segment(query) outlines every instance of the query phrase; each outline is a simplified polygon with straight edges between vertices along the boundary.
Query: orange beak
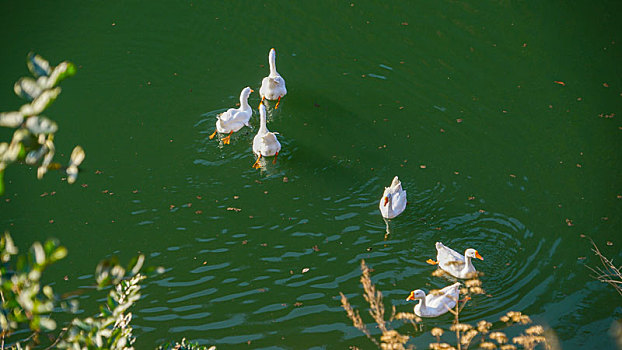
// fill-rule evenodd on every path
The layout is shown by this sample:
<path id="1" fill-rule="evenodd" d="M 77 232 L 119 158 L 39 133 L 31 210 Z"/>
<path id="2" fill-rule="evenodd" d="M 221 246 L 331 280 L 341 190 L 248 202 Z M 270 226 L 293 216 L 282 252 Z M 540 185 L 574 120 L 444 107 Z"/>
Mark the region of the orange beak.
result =
<path id="1" fill-rule="evenodd" d="M 254 92 L 254 90 L 252 89 L 249 91 Z"/>
<path id="2" fill-rule="evenodd" d="M 476 258 L 477 258 L 483 261 L 484 259 L 476 250 L 475 254 Z"/>
<path id="3" fill-rule="evenodd" d="M 414 296 L 414 292 L 415 291 L 411 292 L 409 296 L 406 298 L 406 302 L 407 301 L 415 300 Z"/>
<path id="4" fill-rule="evenodd" d="M 388 197 L 384 197 L 384 205 L 385 207 L 388 203 Z"/>

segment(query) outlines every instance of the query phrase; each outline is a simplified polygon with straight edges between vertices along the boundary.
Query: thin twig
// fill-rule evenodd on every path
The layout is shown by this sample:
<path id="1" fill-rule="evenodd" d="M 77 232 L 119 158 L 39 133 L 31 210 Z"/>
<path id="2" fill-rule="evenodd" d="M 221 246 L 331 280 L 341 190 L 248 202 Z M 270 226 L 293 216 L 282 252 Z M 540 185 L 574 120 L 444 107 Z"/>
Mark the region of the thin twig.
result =
<path id="1" fill-rule="evenodd" d="M 68 327 L 64 327 L 61 332 L 56 339 L 50 346 L 45 349 L 46 350 L 52 349 L 62 338 L 62 337 L 64 334 L 68 329 Z"/>
<path id="2" fill-rule="evenodd" d="M 592 277 L 602 282 L 610 284 L 622 296 L 622 273 L 619 268 L 614 265 L 613 261 L 604 256 L 600 251 L 594 241 L 590 239 L 593 246 L 592 251 L 599 257 L 604 268 L 600 267 L 592 267 L 586 264 L 585 266 L 592 271 L 596 275 Z"/>

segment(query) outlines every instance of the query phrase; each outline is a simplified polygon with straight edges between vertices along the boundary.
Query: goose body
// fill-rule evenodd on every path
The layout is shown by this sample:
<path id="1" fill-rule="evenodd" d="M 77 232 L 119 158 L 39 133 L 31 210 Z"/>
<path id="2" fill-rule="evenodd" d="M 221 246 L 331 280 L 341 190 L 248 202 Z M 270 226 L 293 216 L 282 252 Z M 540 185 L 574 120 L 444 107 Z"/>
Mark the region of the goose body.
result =
<path id="1" fill-rule="evenodd" d="M 248 98 L 253 90 L 249 87 L 245 87 L 240 94 L 240 108 L 231 108 L 217 116 L 216 127 L 214 133 L 210 135 L 210 140 L 218 133 L 230 133 L 227 137 L 223 138 L 223 144 L 230 144 L 230 135 L 234 132 L 236 132 L 245 126 L 249 126 L 249 121 L 252 115 L 252 109 L 248 103 Z"/>
<path id="2" fill-rule="evenodd" d="M 436 317 L 445 313 L 454 307 L 459 299 L 459 295 L 460 281 L 435 292 L 426 295 L 424 291 L 419 289 L 413 290 L 407 298 L 406 301 L 415 300 L 419 300 L 419 303 L 415 305 L 414 310 L 415 314 L 421 317 Z"/>
<path id="3" fill-rule="evenodd" d="M 280 102 L 281 97 L 285 96 L 287 92 L 285 81 L 280 74 L 276 71 L 276 52 L 274 48 L 272 48 L 269 53 L 269 61 L 270 71 L 269 75 L 262 80 L 262 84 L 259 91 L 261 98 L 262 96 L 262 103 L 264 99 L 273 100 L 278 100 L 275 109 L 277 109 Z"/>
<path id="4" fill-rule="evenodd" d="M 398 178 L 398 176 L 395 176 L 390 186 L 385 188 L 383 195 L 379 203 L 379 208 L 383 217 L 387 219 L 391 219 L 397 216 L 404 211 L 407 201 L 406 195 L 406 191 L 402 189 L 401 183 Z"/>
<path id="5" fill-rule="evenodd" d="M 275 156 L 273 163 L 276 163 L 276 158 L 281 149 L 281 145 L 278 140 L 275 132 L 270 132 L 267 128 L 266 123 L 266 109 L 262 102 L 260 105 L 259 109 L 260 115 L 260 126 L 258 131 L 253 140 L 253 152 L 258 156 L 257 160 L 253 166 L 255 168 L 259 168 L 259 160 L 263 157 Z"/>
<path id="6" fill-rule="evenodd" d="M 440 268 L 455 277 L 464 279 L 467 278 L 474 277 L 477 271 L 472 263 L 471 258 L 477 258 L 483 261 L 483 257 L 479 254 L 477 250 L 470 248 L 466 250 L 464 255 L 463 255 L 444 245 L 440 242 L 436 242 L 437 258 L 436 262 L 429 260 L 428 262 L 432 264 L 438 264 Z"/>

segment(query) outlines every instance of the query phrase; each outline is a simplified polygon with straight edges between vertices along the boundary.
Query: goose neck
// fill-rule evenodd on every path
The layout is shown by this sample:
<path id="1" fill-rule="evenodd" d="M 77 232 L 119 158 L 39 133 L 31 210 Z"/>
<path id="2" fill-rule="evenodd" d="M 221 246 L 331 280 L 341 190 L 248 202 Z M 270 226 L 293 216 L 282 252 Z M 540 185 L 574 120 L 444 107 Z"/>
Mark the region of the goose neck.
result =
<path id="1" fill-rule="evenodd" d="M 271 54 L 269 57 L 270 75 L 270 77 L 275 77 L 279 75 L 276 69 L 276 60 L 275 55 Z"/>
<path id="2" fill-rule="evenodd" d="M 468 273 L 474 270 L 474 266 L 472 264 L 471 257 L 469 257 L 465 255 L 463 272 L 466 273 Z"/>
<path id="3" fill-rule="evenodd" d="M 265 109 L 262 108 L 262 110 L 260 110 L 260 127 L 258 133 L 262 134 L 266 134 L 268 132 L 267 125 Z"/>
<path id="4" fill-rule="evenodd" d="M 240 101 L 239 99 L 240 105 L 240 109 L 244 110 L 248 110 L 251 109 L 251 108 L 248 102 L 248 96 L 244 96 L 244 94 L 240 95 Z"/>
<path id="5" fill-rule="evenodd" d="M 418 304 L 420 311 L 421 311 L 425 310 L 427 306 L 426 305 L 425 297 L 420 299 L 419 298 L 419 302 Z"/>

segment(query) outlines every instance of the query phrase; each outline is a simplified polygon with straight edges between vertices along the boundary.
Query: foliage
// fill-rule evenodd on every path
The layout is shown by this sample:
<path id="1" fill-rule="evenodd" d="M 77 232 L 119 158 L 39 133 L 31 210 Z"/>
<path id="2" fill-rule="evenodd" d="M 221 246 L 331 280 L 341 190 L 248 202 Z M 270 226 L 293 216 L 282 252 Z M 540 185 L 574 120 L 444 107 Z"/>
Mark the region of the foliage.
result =
<path id="1" fill-rule="evenodd" d="M 2 339 L 26 325 L 33 331 L 35 335 L 42 331 L 55 330 L 56 322 L 49 317 L 53 310 L 55 297 L 52 288 L 48 285 L 42 286 L 40 280 L 43 272 L 47 266 L 65 257 L 67 253 L 66 249 L 53 240 L 49 240 L 43 244 L 35 242 L 27 254 L 18 256 L 15 265 L 11 264 L 11 258 L 19 253 L 9 234 L 5 233 L 0 240 L 0 294 L 2 301 L 2 309 L 0 315 L 0 324 L 2 328 Z"/>
<path id="2" fill-rule="evenodd" d="M 27 65 L 33 77 L 22 77 L 14 84 L 14 93 L 30 102 L 25 104 L 17 111 L 6 112 L 0 113 L 0 127 L 15 128 L 10 142 L 0 142 L 0 195 L 4 194 L 4 171 L 8 165 L 17 162 L 38 166 L 37 176 L 40 180 L 48 170 L 62 170 L 66 171 L 68 183 L 74 183 L 77 178 L 79 167 L 85 157 L 85 153 L 81 147 L 77 146 L 73 149 L 68 166 L 65 167 L 53 161 L 55 153 L 54 136 L 58 129 L 58 125 L 52 120 L 40 114 L 57 99 L 61 91 L 61 87 L 57 85 L 63 80 L 74 75 L 76 71 L 75 64 L 65 61 L 53 67 L 42 57 L 31 52 L 27 58 Z"/>
<path id="3" fill-rule="evenodd" d="M 59 299 L 49 285 L 41 286 L 40 280 L 42 273 L 47 266 L 65 257 L 68 251 L 54 240 L 50 240 L 42 244 L 35 242 L 27 254 L 20 255 L 9 234 L 5 233 L 0 242 L 0 256 L 2 263 L 0 270 L 0 282 L 2 301 L 2 311 L 0 315 L 0 323 L 2 327 L 2 349 L 5 338 L 19 330 L 29 330 L 32 334 L 18 341 L 15 346 L 29 348 L 38 344 L 40 334 L 54 331 L 58 325 L 50 316 Z M 76 318 L 55 337 L 52 346 L 62 349 L 133 349 L 134 338 L 131 325 L 132 313 L 127 311 L 140 297 L 140 282 L 149 274 L 162 272 L 162 268 L 143 268 L 144 256 L 140 255 L 131 261 L 127 268 L 122 267 L 116 257 L 102 261 L 97 267 L 95 277 L 98 289 L 110 288 L 106 301 L 100 308 L 100 312 L 94 317 L 88 317 L 84 319 Z M 60 308 L 65 309 L 63 302 Z"/>
<path id="4" fill-rule="evenodd" d="M 486 320 L 479 321 L 476 326 L 460 322 L 459 314 L 473 295 L 485 293 L 477 276 L 465 281 L 465 287 L 461 288 L 460 294 L 467 296 L 462 300 L 456 303 L 455 309 L 449 310 L 454 316 L 454 320 L 448 330 L 455 334 L 455 346 L 440 339 L 447 330 L 436 326 L 431 331 L 431 335 L 436 338 L 436 342 L 429 344 L 430 349 L 452 349 L 465 350 L 477 340 L 479 349 L 517 349 L 519 345 L 524 349 L 535 349 L 540 343 L 547 349 L 551 349 L 551 344 L 555 343 L 553 334 L 545 334 L 545 329 L 541 325 L 527 326 L 533 322 L 528 316 L 518 312 L 510 311 L 500 319 L 503 327 L 520 326 L 524 328 L 523 333 L 512 338 L 512 342 L 517 345 L 510 344 L 506 334 L 498 330 L 491 332 L 494 325 Z M 370 307 L 369 313 L 373 318 L 382 333 L 380 341 L 372 337 L 358 311 L 353 308 L 344 294 L 340 293 L 342 306 L 355 327 L 361 331 L 377 346 L 382 349 L 392 349 L 396 350 L 413 349 L 413 345 L 406 345 L 411 336 L 401 334 L 396 330 L 390 328 L 390 323 L 384 320 L 384 309 L 381 292 L 377 290 L 371 281 L 370 270 L 362 259 L 361 264 L 362 273 L 361 280 L 365 293 L 364 297 Z M 422 319 L 413 313 L 397 313 L 394 305 L 392 315 L 389 321 L 398 320 L 405 320 L 411 323 L 416 331 L 423 331 Z"/>
<path id="5" fill-rule="evenodd" d="M 177 342 L 173 344 L 172 342 L 165 344 L 162 345 L 157 348 L 157 350 L 216 350 L 216 346 L 210 346 L 210 347 L 198 345 L 199 344 L 188 343 L 184 337 L 181 341 L 181 343 Z"/>
<path id="6" fill-rule="evenodd" d="M 100 313 L 96 316 L 83 319 L 75 318 L 59 341 L 57 347 L 61 349 L 89 349 L 93 348 L 112 349 L 131 349 L 135 339 L 132 333 L 133 329 L 130 324 L 132 317 L 132 313 L 127 311 L 132 305 L 140 299 L 140 287 L 139 282 L 146 278 L 145 274 L 140 273 L 144 262 L 144 256 L 140 255 L 131 261 L 127 269 L 123 268 L 115 257 L 101 262 L 96 268 L 96 280 L 99 289 L 112 285 L 105 304 L 100 306 Z M 162 272 L 161 268 L 149 268 L 143 273 Z"/>

